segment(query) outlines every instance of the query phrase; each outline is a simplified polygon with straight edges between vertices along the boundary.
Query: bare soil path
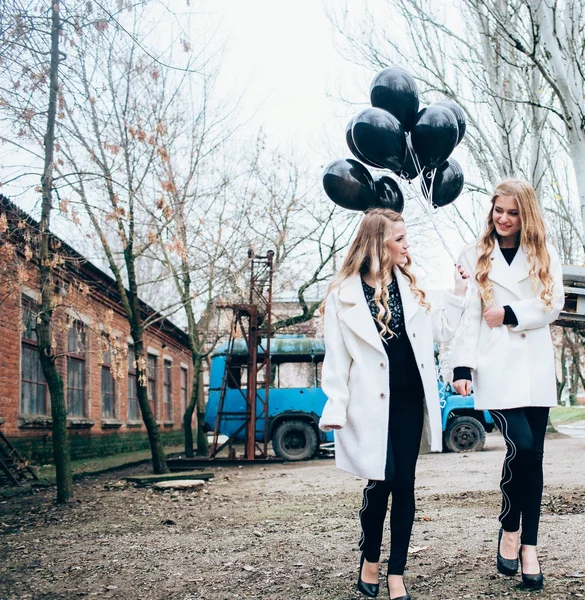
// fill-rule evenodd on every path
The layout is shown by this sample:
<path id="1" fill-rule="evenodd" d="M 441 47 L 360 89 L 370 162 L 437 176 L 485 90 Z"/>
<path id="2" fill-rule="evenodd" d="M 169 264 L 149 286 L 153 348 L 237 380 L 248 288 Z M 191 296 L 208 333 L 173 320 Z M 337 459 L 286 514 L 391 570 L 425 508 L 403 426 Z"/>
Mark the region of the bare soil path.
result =
<path id="1" fill-rule="evenodd" d="M 144 468 L 83 479 L 75 483 L 76 503 L 62 508 L 53 504 L 53 489 L 0 502 L 0 600 L 99 598 L 161 600 L 230 599 L 343 600 L 361 597 L 354 592 L 359 556 L 357 548 L 359 529 L 357 518 L 363 482 L 334 468 L 334 461 L 322 459 L 304 463 L 215 469 L 215 479 L 200 491 L 162 492 L 120 483 L 121 476 L 148 471 Z M 482 453 L 429 455 L 420 457 L 417 479 L 418 506 L 406 581 L 414 600 L 529 599 L 532 594 L 518 589 L 520 578 L 504 578 L 495 571 L 495 545 L 499 507 L 498 479 L 503 457 L 503 439 L 494 432 Z M 545 591 L 532 595 L 538 600 L 562 600 L 585 598 L 585 439 L 556 436 L 547 440 L 545 459 L 545 490 L 540 553 L 546 580 Z M 388 598 L 384 588 L 378 598 Z"/>

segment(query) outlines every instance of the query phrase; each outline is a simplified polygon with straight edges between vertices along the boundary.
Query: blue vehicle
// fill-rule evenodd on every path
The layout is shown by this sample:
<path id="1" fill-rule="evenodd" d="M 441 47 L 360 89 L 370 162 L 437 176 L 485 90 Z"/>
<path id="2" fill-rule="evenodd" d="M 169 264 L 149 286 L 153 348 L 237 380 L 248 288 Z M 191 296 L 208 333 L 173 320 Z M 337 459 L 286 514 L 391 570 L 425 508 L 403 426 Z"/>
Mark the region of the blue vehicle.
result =
<path id="1" fill-rule="evenodd" d="M 323 432 L 318 429 L 318 422 L 327 398 L 321 388 L 321 372 L 325 349 L 323 340 L 297 336 L 284 336 L 271 339 L 271 359 L 272 367 L 269 397 L 269 439 L 277 456 L 290 461 L 304 460 L 313 457 L 319 449 L 327 449 L 333 442 L 333 432 Z M 494 427 L 489 413 L 473 410 L 473 397 L 464 398 L 453 393 L 450 387 L 438 381 L 441 400 L 444 437 L 444 448 L 451 451 L 466 451 L 481 450 L 485 441 L 485 433 Z M 229 365 L 229 374 L 224 402 L 224 410 L 218 428 L 223 435 L 231 436 L 241 430 L 239 439 L 244 440 L 243 422 L 246 409 L 245 395 L 247 361 L 246 346 L 243 340 L 235 340 Z M 213 352 L 211 363 L 208 399 L 205 418 L 207 428 L 212 431 L 215 427 L 222 385 L 227 364 L 226 355 L 228 344 L 222 344 Z M 257 428 L 257 442 L 263 442 L 264 428 L 262 423 Z M 264 400 L 263 381 L 258 381 L 258 395 Z M 263 412 L 260 399 L 256 410 L 259 420 Z"/>
<path id="2" fill-rule="evenodd" d="M 474 409 L 474 400 L 472 395 L 464 397 L 455 393 L 449 384 L 440 381 L 438 382 L 442 413 L 443 447 L 444 451 L 459 452 L 478 451 L 484 448 L 486 432 L 491 432 L 494 427 L 494 422 L 488 410 L 481 411 Z"/>
<path id="3" fill-rule="evenodd" d="M 269 437 L 276 455 L 286 460 L 292 461 L 308 459 L 316 454 L 320 446 L 333 442 L 333 433 L 319 431 L 318 422 L 327 399 L 320 386 L 324 346 L 323 339 L 284 336 L 271 339 L 271 359 L 272 367 L 269 397 Z M 221 434 L 233 436 L 242 426 L 246 409 L 246 400 L 241 390 L 245 391 L 247 376 L 247 362 L 246 346 L 244 340 L 235 340 L 230 362 L 224 404 L 224 411 L 231 414 L 222 415 L 219 428 Z M 212 355 L 208 399 L 205 417 L 207 428 L 213 430 L 215 426 L 223 378 L 227 363 L 226 359 L 227 343 L 219 346 Z M 257 442 L 263 442 L 264 426 L 259 423 L 257 429 Z M 258 381 L 258 395 L 263 400 L 265 396 L 264 381 Z M 256 414 L 261 418 L 262 405 L 260 399 L 257 404 Z M 244 431 L 235 438 L 243 441 Z"/>

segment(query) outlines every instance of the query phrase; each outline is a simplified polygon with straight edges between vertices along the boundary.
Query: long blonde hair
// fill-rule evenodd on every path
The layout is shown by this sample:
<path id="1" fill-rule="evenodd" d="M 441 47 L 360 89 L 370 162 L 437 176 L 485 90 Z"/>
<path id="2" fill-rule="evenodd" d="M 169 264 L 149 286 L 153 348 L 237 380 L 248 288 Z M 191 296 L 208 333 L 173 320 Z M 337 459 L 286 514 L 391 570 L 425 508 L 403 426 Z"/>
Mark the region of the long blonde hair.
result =
<path id="1" fill-rule="evenodd" d="M 392 274 L 391 254 L 387 247 L 387 243 L 391 236 L 394 224 L 405 221 L 400 214 L 390 209 L 374 208 L 366 211 L 346 257 L 339 271 L 332 281 L 328 289 L 327 296 L 333 288 L 340 286 L 348 277 L 356 275 L 365 275 L 369 273 L 375 281 L 375 291 L 374 298 L 378 311 L 377 321 L 381 338 L 394 335 L 389 326 L 391 314 L 388 302 L 388 286 L 391 280 Z M 415 276 L 410 270 L 411 260 L 408 255 L 407 264 L 397 266 L 408 281 L 410 289 L 420 305 L 429 310 L 430 306 L 426 301 L 426 296 L 423 290 L 418 288 Z M 322 303 L 321 311 L 323 315 L 325 302 Z"/>
<path id="2" fill-rule="evenodd" d="M 536 294 L 539 282 L 543 285 L 540 296 L 548 309 L 552 309 L 553 289 L 553 281 L 550 271 L 550 256 L 546 246 L 546 234 L 543 220 L 533 186 L 526 181 L 510 178 L 502 181 L 496 188 L 491 199 L 491 208 L 488 215 L 485 231 L 477 244 L 478 256 L 475 277 L 481 298 L 486 306 L 491 306 L 493 301 L 492 286 L 489 280 L 489 274 L 492 266 L 491 255 L 495 247 L 496 231 L 493 219 L 493 213 L 496 199 L 500 196 L 513 196 L 517 201 L 521 223 L 520 238 L 520 245 L 526 254 L 530 265 L 529 275 L 532 281 L 532 288 Z"/>

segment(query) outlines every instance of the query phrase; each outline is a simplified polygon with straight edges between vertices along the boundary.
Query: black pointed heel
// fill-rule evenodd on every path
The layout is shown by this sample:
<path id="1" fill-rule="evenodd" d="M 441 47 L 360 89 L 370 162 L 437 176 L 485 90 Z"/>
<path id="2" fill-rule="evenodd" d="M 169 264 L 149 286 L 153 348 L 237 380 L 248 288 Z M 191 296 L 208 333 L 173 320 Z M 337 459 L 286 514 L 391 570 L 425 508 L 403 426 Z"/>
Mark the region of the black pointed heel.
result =
<path id="1" fill-rule="evenodd" d="M 388 596 L 390 600 L 412 600 L 411 596 L 410 596 L 407 591 L 407 594 L 396 598 L 391 598 L 390 594 L 390 590 L 388 580 L 386 577 L 387 588 L 388 590 Z M 405 585 L 405 589 L 406 591 L 406 587 Z"/>
<path id="2" fill-rule="evenodd" d="M 499 532 L 498 540 L 497 557 L 497 570 L 502 574 L 509 576 L 513 576 L 517 574 L 518 570 L 518 559 L 507 559 L 503 557 L 500 552 L 500 547 L 501 541 L 503 534 L 503 528 L 501 528 Z"/>
<path id="3" fill-rule="evenodd" d="M 361 577 L 363 564 L 365 559 L 364 553 L 362 553 L 360 561 L 359 571 L 358 575 L 357 588 L 360 593 L 367 597 L 372 598 L 377 598 L 379 591 L 379 583 L 374 584 L 370 583 L 363 582 Z"/>
<path id="4" fill-rule="evenodd" d="M 542 571 L 537 574 L 529 574 L 521 573 L 522 577 L 523 588 L 530 590 L 539 590 L 543 589 L 544 583 L 544 578 Z M 519 552 L 519 561 L 522 566 L 522 545 Z"/>

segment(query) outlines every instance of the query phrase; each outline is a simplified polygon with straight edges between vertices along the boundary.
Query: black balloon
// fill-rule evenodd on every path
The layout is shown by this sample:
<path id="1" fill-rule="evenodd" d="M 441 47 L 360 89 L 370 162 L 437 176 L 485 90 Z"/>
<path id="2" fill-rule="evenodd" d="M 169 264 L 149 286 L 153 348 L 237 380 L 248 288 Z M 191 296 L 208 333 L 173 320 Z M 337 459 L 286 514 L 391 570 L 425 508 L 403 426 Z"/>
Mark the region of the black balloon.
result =
<path id="1" fill-rule="evenodd" d="M 386 208 L 391 209 L 399 213 L 402 213 L 404 206 L 404 197 L 401 189 L 396 181 L 390 177 L 385 175 L 379 177 L 374 180 L 375 191 L 376 193 L 375 206 L 381 208 Z"/>
<path id="2" fill-rule="evenodd" d="M 445 162 L 457 144 L 458 136 L 458 130 L 457 121 L 451 109 L 434 104 L 420 111 L 417 122 L 411 132 L 411 142 L 422 166 L 433 169 Z"/>
<path id="3" fill-rule="evenodd" d="M 406 141 L 403 128 L 399 121 L 391 114 L 379 108 L 367 108 L 359 113 L 354 119 L 352 129 L 353 141 L 358 151 L 371 162 L 387 169 L 396 170 L 400 168 L 404 162 L 406 151 Z"/>
<path id="4" fill-rule="evenodd" d="M 374 185 L 372 177 L 366 167 L 354 159 L 340 159 L 332 162 L 325 168 L 323 178 L 323 186 L 328 197 L 339 206 L 352 210 L 365 210 L 375 204 Z"/>
<path id="5" fill-rule="evenodd" d="M 347 126 L 345 133 L 347 145 L 354 156 L 363 163 L 376 168 L 384 168 L 374 163 L 361 154 L 355 145 L 352 135 L 352 128 L 354 120 L 352 117 Z"/>
<path id="6" fill-rule="evenodd" d="M 463 188 L 464 182 L 464 178 L 463 171 L 460 165 L 456 160 L 450 158 L 436 169 L 433 180 L 432 174 L 432 170 L 424 169 L 421 178 L 421 187 L 424 197 L 429 199 L 429 191 L 431 191 L 430 199 L 433 205 L 437 207 L 443 207 L 454 201 L 460 194 Z"/>
<path id="7" fill-rule="evenodd" d="M 410 131 L 416 121 L 419 105 L 418 92 L 415 80 L 407 71 L 394 67 L 388 67 L 377 74 L 373 79 L 370 90 L 370 97 L 372 106 L 381 108 L 393 114 L 400 122 L 406 131 Z"/>
<path id="8" fill-rule="evenodd" d="M 466 130 L 466 118 L 465 113 L 461 106 L 458 103 L 451 99 L 440 101 L 435 103 L 435 104 L 447 107 L 451 110 L 456 118 L 458 127 L 458 137 L 457 144 L 459 144 L 465 134 Z"/>

